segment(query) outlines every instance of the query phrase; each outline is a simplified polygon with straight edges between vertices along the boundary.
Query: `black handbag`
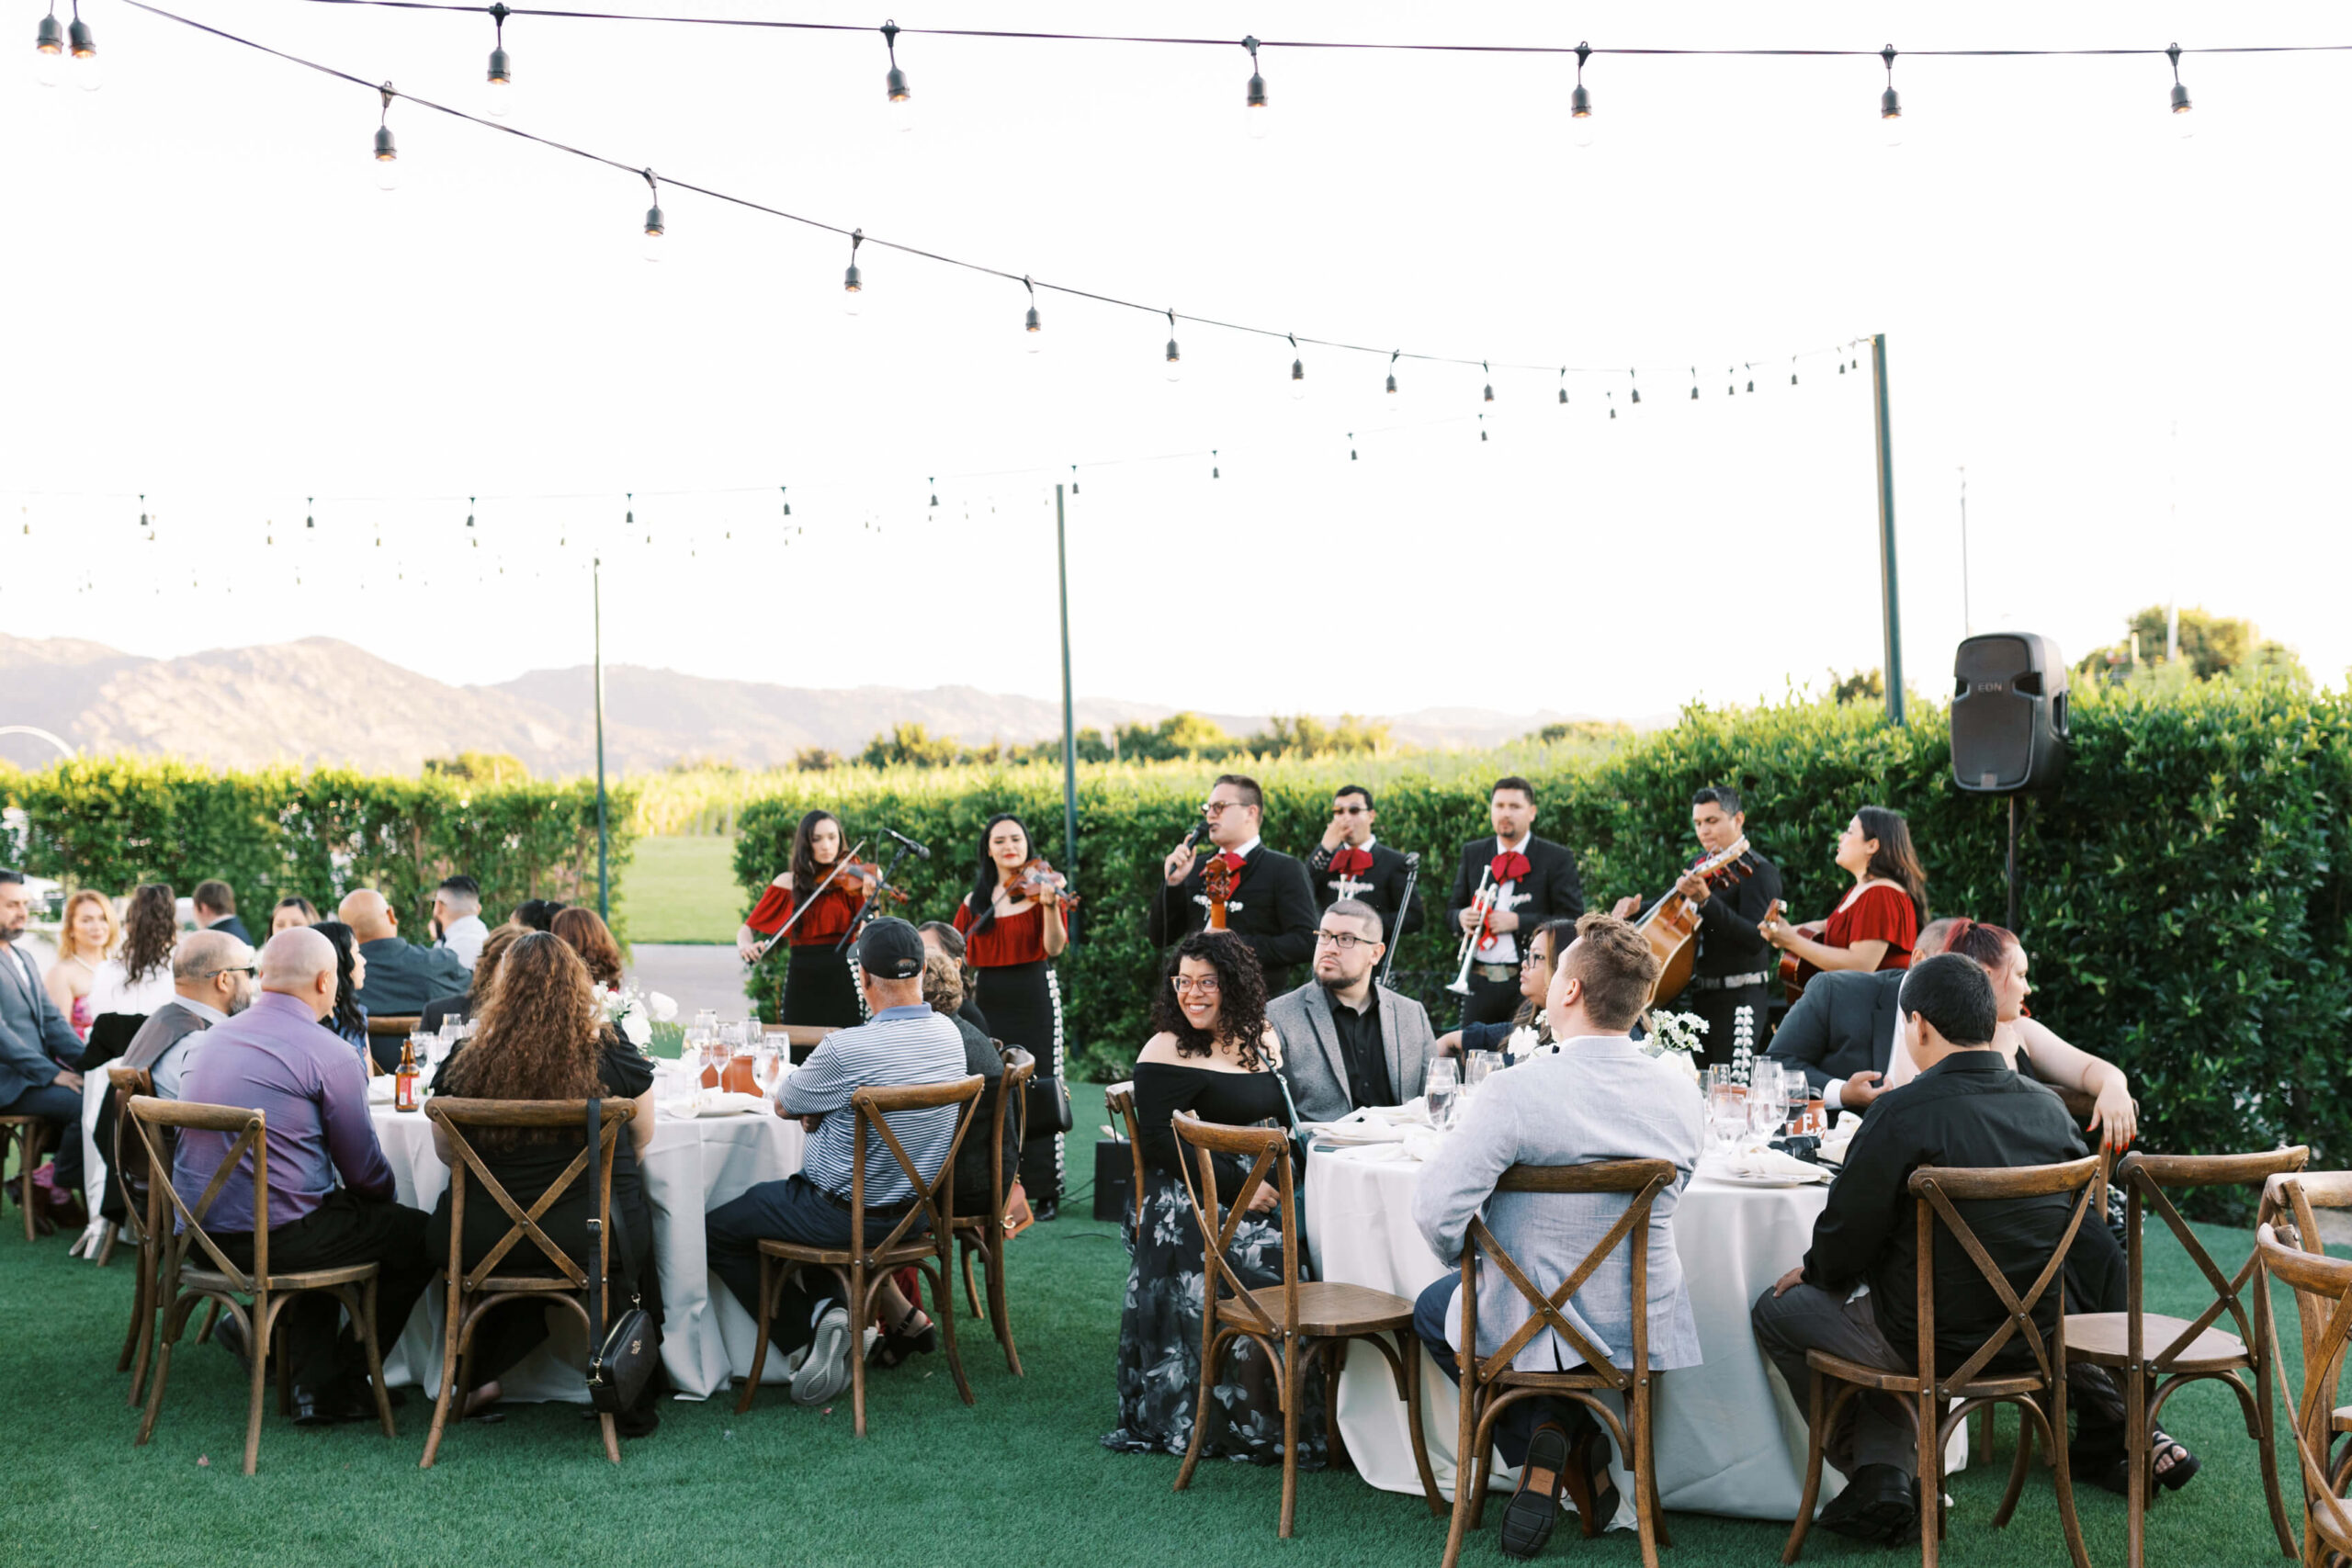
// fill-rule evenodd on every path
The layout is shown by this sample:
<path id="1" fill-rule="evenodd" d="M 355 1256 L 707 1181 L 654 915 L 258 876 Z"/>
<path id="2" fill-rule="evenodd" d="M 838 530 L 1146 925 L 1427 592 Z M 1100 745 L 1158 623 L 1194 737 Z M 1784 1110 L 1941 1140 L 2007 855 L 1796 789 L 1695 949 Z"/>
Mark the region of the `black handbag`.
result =
<path id="1" fill-rule="evenodd" d="M 590 1243 L 587 1251 L 589 1342 L 586 1379 L 593 1407 L 604 1415 L 617 1415 L 634 1405 L 652 1374 L 660 1355 L 650 1315 L 642 1307 L 633 1287 L 628 1305 L 616 1314 L 608 1330 L 604 1324 L 604 1247 L 597 1219 L 589 1219 Z M 586 1103 L 587 1180 L 593 1205 L 601 1192 L 601 1100 L 590 1099 Z M 626 1249 L 616 1213 L 614 1217 L 615 1238 Z"/>
<path id="2" fill-rule="evenodd" d="M 1072 1106 L 1066 1084 L 1059 1076 L 1041 1075 L 1031 1077 L 1026 1089 L 1026 1122 L 1029 1138 L 1033 1141 L 1056 1134 L 1068 1134 L 1073 1130 L 1074 1121 Z"/>

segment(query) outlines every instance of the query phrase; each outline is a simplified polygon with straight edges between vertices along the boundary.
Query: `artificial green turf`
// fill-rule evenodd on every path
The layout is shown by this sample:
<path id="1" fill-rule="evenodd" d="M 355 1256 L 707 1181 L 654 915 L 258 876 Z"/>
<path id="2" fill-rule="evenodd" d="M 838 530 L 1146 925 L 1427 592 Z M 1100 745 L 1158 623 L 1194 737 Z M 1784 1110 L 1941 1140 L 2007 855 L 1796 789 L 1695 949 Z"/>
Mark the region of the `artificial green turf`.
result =
<path id="1" fill-rule="evenodd" d="M 634 844 L 626 874 L 619 882 L 619 912 L 630 942 L 655 943 L 721 943 L 733 942 L 744 897 L 735 882 L 732 859 L 736 840 L 729 835 L 684 835 L 641 838 Z"/>
<path id="2" fill-rule="evenodd" d="M 576 1406 L 521 1407 L 499 1427 L 456 1426 L 431 1472 L 417 1469 L 430 1404 L 413 1389 L 392 1441 L 368 1425 L 311 1433 L 266 1417 L 257 1476 L 240 1474 L 244 1386 L 232 1359 L 211 1346 L 183 1346 L 153 1442 L 133 1448 L 137 1416 L 122 1404 L 129 1378 L 113 1371 L 131 1288 L 126 1253 L 104 1271 L 67 1256 L 62 1235 L 28 1247 L 12 1209 L 0 1225 L 0 1376 L 16 1431 L 0 1495 L 0 1564 L 119 1565 L 580 1564 L 905 1565 L 909 1568 L 1025 1568 L 1031 1564 L 1436 1565 L 1446 1532 L 1418 1498 L 1375 1492 L 1343 1472 L 1302 1476 L 1297 1538 L 1278 1540 L 1279 1472 L 1227 1463 L 1206 1465 L 1187 1495 L 1171 1492 L 1176 1459 L 1108 1453 L 1096 1439 L 1115 1422 L 1112 1364 L 1127 1258 L 1114 1224 L 1091 1222 L 1085 1198 L 1012 1246 L 1012 1311 L 1027 1376 L 1013 1379 L 981 1325 L 966 1321 L 963 1343 L 978 1404 L 962 1405 L 940 1355 L 874 1377 L 868 1440 L 854 1438 L 846 1399 L 823 1415 L 764 1390 L 747 1416 L 726 1399 L 666 1404 L 662 1427 L 611 1466 Z M 2199 1451 L 2205 1472 L 2152 1516 L 2148 1561 L 2158 1565 L 2275 1562 L 2252 1446 L 2227 1393 L 2205 1385 L 2168 1405 L 2165 1425 Z M 1999 1463 L 1957 1475 L 1947 1560 L 1988 1568 L 2063 1563 L 2065 1558 L 2046 1470 L 2037 1472 L 2009 1528 L 1990 1530 L 2018 1422 L 2007 1414 Z M 1776 1563 L 1786 1526 L 1676 1513 L 1666 1568 Z M 2122 1561 L 2122 1500 L 2086 1487 L 2076 1495 L 2094 1562 Z M 1557 1532 L 1542 1561 L 1635 1564 L 1639 1545 L 1629 1531 L 1586 1542 L 1569 1526 Z M 2148 1281 L 2153 1309 L 2193 1312 L 2193 1269 L 2169 1251 Z M 1806 1562 L 1917 1561 L 1815 1533 Z M 2204 1231 L 2229 1268 L 2247 1248 L 2244 1233 Z M 1498 1562 L 1492 1508 L 1464 1562 Z M 1103 1118 L 1092 1095 L 1079 1107 L 1081 1135 Z M 1072 1171 L 1091 1169 L 1085 1136 L 1073 1135 Z M 2296 1317 L 2281 1293 L 2279 1323 L 2291 1336 Z"/>

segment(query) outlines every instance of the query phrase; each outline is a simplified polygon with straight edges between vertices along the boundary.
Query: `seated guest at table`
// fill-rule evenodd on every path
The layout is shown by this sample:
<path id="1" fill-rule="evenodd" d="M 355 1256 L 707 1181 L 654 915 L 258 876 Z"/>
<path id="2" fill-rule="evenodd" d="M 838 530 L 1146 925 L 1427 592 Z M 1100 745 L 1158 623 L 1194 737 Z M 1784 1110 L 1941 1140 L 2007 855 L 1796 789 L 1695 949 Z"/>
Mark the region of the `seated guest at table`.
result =
<path id="1" fill-rule="evenodd" d="M 1509 1021 L 1489 1023 L 1471 1022 L 1440 1036 L 1435 1043 L 1439 1053 L 1457 1055 L 1467 1051 L 1505 1051 L 1512 1035 L 1522 1028 L 1532 1028 L 1538 1047 L 1553 1044 L 1546 1005 L 1556 954 L 1574 940 L 1577 917 L 1557 917 L 1543 921 L 1526 942 L 1521 964 L 1520 988 L 1522 1001 Z"/>
<path id="2" fill-rule="evenodd" d="M 1815 1349 L 1906 1375 L 1913 1373 L 1917 1329 L 1916 1201 L 1906 1190 L 1911 1172 L 1924 1165 L 1996 1169 L 2083 1159 L 2087 1150 L 2056 1097 L 2017 1076 L 1992 1047 L 1997 1005 L 1983 967 L 1957 955 L 1941 953 L 1912 966 L 1898 997 L 1905 1043 L 1922 1068 L 1917 1080 L 1883 1095 L 1863 1122 L 1815 1226 L 1807 1258 L 1757 1300 L 1751 1317 L 1758 1344 L 1799 1396 L 1808 1386 L 1807 1351 Z M 1905 1397 L 1863 1390 L 1849 1400 L 1823 1440 L 1826 1461 L 1847 1477 L 1848 1486 L 1818 1517 L 1823 1527 L 1855 1539 L 1900 1543 L 1916 1529 L 1918 1508 L 1915 1407 Z M 2040 1270 L 2066 1227 L 2074 1199 L 2059 1195 L 1971 1204 L 1967 1219 L 1996 1266 L 2021 1288 Z M 1955 1365 L 1976 1351 L 2005 1320 L 2006 1311 L 1973 1261 L 1948 1242 L 1936 1261 L 1934 1314 L 1939 1361 Z M 2069 1393 L 2079 1416 L 2074 1455 L 2121 1452 L 2121 1403 L 2098 1368 L 2069 1367 Z M 2030 1348 L 2014 1337 L 1985 1369 L 1991 1375 L 2030 1367 Z M 2056 1292 L 2041 1303 L 2044 1336 L 2055 1331 Z M 2094 1218 L 2077 1240 L 2104 1233 Z"/>
<path id="3" fill-rule="evenodd" d="M 180 933 L 175 896 L 169 885 L 154 883 L 139 886 L 128 899 L 123 920 L 124 938 L 119 949 L 99 964 L 85 1002 L 93 1020 L 108 1013 L 143 1016 L 172 998 L 171 955 Z"/>
<path id="4" fill-rule="evenodd" d="M 241 1015 L 213 1026 L 182 1085 L 184 1100 L 261 1111 L 266 1118 L 270 1265 L 277 1273 L 378 1263 L 377 1337 L 379 1350 L 395 1341 L 437 1265 L 425 1247 L 426 1214 L 394 1201 L 394 1181 L 368 1116 L 364 1069 L 355 1054 L 318 1027 L 336 1005 L 337 959 L 332 942 L 313 929 L 274 935 L 260 953 L 260 995 Z M 338 1327 L 340 1307 L 330 1298 L 307 1293 L 284 1308 L 282 1351 L 289 1359 L 296 1424 L 316 1426 L 374 1417 L 363 1351 L 350 1329 Z M 237 1267 L 252 1267 L 254 1196 L 250 1163 L 231 1176 L 201 1222 Z M 193 1207 L 204 1194 L 231 1143 L 228 1134 L 189 1128 L 179 1136 L 172 1178 L 182 1200 Z M 222 1315 L 214 1337 L 241 1358 L 254 1352 L 233 1317 Z"/>
<path id="5" fill-rule="evenodd" d="M 86 1043 L 95 1016 L 87 1003 L 101 964 L 115 952 L 121 936 L 110 897 L 91 888 L 77 890 L 65 905 L 58 939 L 58 960 L 47 972 L 43 983 L 53 1003 L 66 1017 L 76 1037 Z"/>
<path id="6" fill-rule="evenodd" d="M 934 920 L 922 923 L 917 930 L 928 952 L 944 953 L 956 962 L 963 983 L 963 998 L 956 1016 L 978 1032 L 984 1038 L 990 1037 L 989 1025 L 977 1000 L 974 972 L 966 966 L 967 945 L 964 934 L 948 922 Z"/>
<path id="7" fill-rule="evenodd" d="M 175 999 L 152 1012 L 129 1042 L 119 1066 L 149 1071 L 157 1098 L 180 1099 L 182 1081 L 203 1044 L 205 1031 L 243 1011 L 252 1000 L 254 965 L 252 948 L 216 928 L 183 936 L 174 953 Z"/>
<path id="8" fill-rule="evenodd" d="M 288 896 L 279 899 L 272 909 L 270 935 L 285 930 L 309 927 L 319 922 L 319 912 L 308 899 L 298 896 Z"/>
<path id="9" fill-rule="evenodd" d="M 191 897 L 192 909 L 198 929 L 220 931 L 251 947 L 251 934 L 236 913 L 234 893 L 226 882 L 217 879 L 207 879 L 198 884 Z"/>
<path id="10" fill-rule="evenodd" d="M 1458 1382 L 1460 1264 L 1470 1221 L 1481 1216 L 1499 1245 L 1535 1284 L 1549 1290 L 1569 1276 L 1627 1209 L 1627 1194 L 1496 1192 L 1496 1180 L 1513 1165 L 1554 1166 L 1650 1158 L 1671 1161 L 1678 1175 L 1654 1200 L 1648 1227 L 1647 1302 L 1633 1303 L 1631 1249 L 1621 1244 L 1569 1301 L 1566 1314 L 1622 1367 L 1630 1354 L 1634 1311 L 1645 1313 L 1651 1371 L 1696 1367 L 1702 1359 L 1671 1221 L 1702 1150 L 1704 1108 L 1686 1078 L 1663 1070 L 1628 1038 L 1661 971 L 1646 939 L 1625 920 L 1587 913 L 1555 966 L 1546 1005 L 1559 1050 L 1488 1077 L 1455 1130 L 1426 1165 L 1413 1201 L 1413 1219 L 1434 1254 L 1457 1270 L 1435 1280 L 1417 1299 L 1414 1327 L 1441 1370 Z M 1582 1405 L 1544 1394 L 1505 1407 L 1494 1434 L 1504 1464 L 1522 1469 L 1519 1486 L 1506 1508 L 1498 1540 L 1505 1554 L 1526 1559 L 1540 1552 L 1555 1522 L 1564 1473 L 1573 1461 L 1590 1478 L 1600 1518 L 1611 1517 L 1616 1504 L 1597 1424 Z M 1529 1319 L 1527 1300 L 1488 1258 L 1480 1259 L 1476 1354 L 1492 1354 Z M 1555 1331 L 1545 1330 L 1518 1353 L 1512 1366 L 1522 1372 L 1569 1370 L 1583 1364 Z"/>
<path id="11" fill-rule="evenodd" d="M 560 900 L 533 898 L 525 900 L 516 906 L 512 917 L 514 922 L 529 930 L 549 931 L 555 915 L 567 906 Z"/>
<path id="12" fill-rule="evenodd" d="M 1145 1168 L 1145 1196 L 1123 1308 L 1115 1363 L 1120 1425 L 1101 1441 L 1113 1450 L 1183 1454 L 1191 1442 L 1199 1397 L 1204 1264 L 1203 1233 L 1180 1171 L 1199 1179 L 1198 1160 L 1176 1140 L 1172 1118 L 1179 1110 L 1227 1125 L 1287 1122 L 1279 1075 L 1281 1042 L 1266 1021 L 1264 984 L 1256 955 L 1241 937 L 1205 930 L 1183 936 L 1169 957 L 1151 1016 L 1156 1031 L 1138 1057 L 1133 1079 L 1136 1115 Z M 1278 1380 L 1262 1348 L 1239 1339 L 1221 1367 L 1214 1406 L 1220 1413 L 1202 1446 L 1204 1455 L 1280 1463 L 1283 1424 Z M 1237 1274 L 1252 1289 L 1281 1285 L 1282 1235 L 1272 1170 L 1252 1195 L 1227 1255 Z M 1324 1403 L 1318 1361 L 1310 1363 L 1298 1426 L 1300 1466 L 1319 1469 L 1325 1457 Z M 1250 1167 L 1234 1156 L 1216 1161 L 1220 1199 L 1231 1204 Z"/>
<path id="13" fill-rule="evenodd" d="M 420 1019 L 419 1031 L 430 1034 L 438 1033 L 445 1021 L 454 1019 L 463 1022 L 473 1018 L 487 997 L 504 954 L 517 939 L 528 933 L 525 928 L 510 923 L 493 930 L 482 945 L 467 989 L 456 995 L 439 998 L 427 1005 Z"/>
<path id="14" fill-rule="evenodd" d="M 1309 982 L 1268 1002 L 1266 1019 L 1282 1041 L 1283 1068 L 1297 1113 L 1306 1122 L 1335 1122 L 1357 1108 L 1398 1104 L 1419 1096 L 1435 1041 L 1422 1004 L 1376 984 L 1374 973 L 1385 951 L 1381 912 L 1366 902 L 1351 898 L 1333 901 L 1320 915 Z"/>
<path id="15" fill-rule="evenodd" d="M 602 918 L 593 909 L 576 906 L 563 908 L 553 916 L 549 928 L 551 933 L 570 945 L 583 962 L 594 983 L 605 989 L 616 988 L 622 984 L 623 967 L 619 945 Z"/>
<path id="16" fill-rule="evenodd" d="M 81 1132 L 83 1077 L 62 1065 L 79 1058 L 81 1043 L 41 984 L 38 969 L 21 944 L 30 908 L 21 871 L 0 867 L 0 1112 L 40 1118 L 49 1124 L 45 1143 L 56 1156 L 40 1185 L 56 1217 L 82 1224 L 70 1195 L 82 1184 L 85 1143 Z M 35 1215 L 44 1233 L 54 1224 L 51 1213 Z"/>
<path id="17" fill-rule="evenodd" d="M 339 921 L 327 920 L 310 928 L 328 939 L 336 959 L 337 986 L 332 1010 L 321 1020 L 322 1025 L 364 1054 L 372 1054 L 376 1066 L 387 1073 L 398 1067 L 401 1041 L 388 1037 L 380 1043 L 371 1042 L 368 1029 L 368 1010 L 359 996 L 367 983 L 368 966 L 351 927 Z M 390 1046 L 390 1060 L 386 1061 L 383 1047 Z"/>
<path id="18" fill-rule="evenodd" d="M 1769 1044 L 1767 1058 L 1799 1067 L 1829 1110 L 1864 1111 L 1886 1089 L 1893 1060 L 1898 1017 L 1896 1000 L 1905 970 L 1891 969 L 1871 972 L 1835 972 L 1815 976 L 1786 1014 Z M 1914 956 L 1920 960 L 1941 951 L 1944 939 L 1956 921 L 1948 918 L 1930 922 L 1919 934 Z"/>
<path id="19" fill-rule="evenodd" d="M 611 1175 L 609 1253 L 617 1304 L 635 1293 L 659 1330 L 662 1314 L 652 1251 L 653 1222 L 639 1172 L 655 1129 L 654 1075 L 647 1058 L 612 1034 L 585 966 L 570 946 L 548 933 L 526 933 L 513 942 L 499 968 L 499 984 L 486 995 L 476 1036 L 445 1062 L 435 1087 L 452 1095 L 482 1100 L 635 1101 L 635 1116 L 615 1147 Z M 508 1195 L 528 1211 L 582 1151 L 585 1126 L 566 1131 L 478 1129 L 467 1136 Z M 467 1369 L 480 1382 L 466 1393 L 465 1415 L 481 1416 L 502 1397 L 500 1378 L 548 1337 L 545 1303 L 526 1300 L 499 1308 L 478 1328 Z M 583 1173 L 537 1222 L 557 1247 L 584 1268 L 596 1198 Z M 512 1217 L 478 1190 L 469 1195 L 462 1258 L 472 1269 L 510 1232 Z M 624 1436 L 644 1436 L 659 1425 L 660 1375 L 616 1420 Z M 504 1255 L 499 1271 L 520 1276 L 555 1274 L 547 1255 L 526 1237 Z M 446 1187 L 431 1216 L 427 1240 L 433 1257 L 446 1266 L 450 1243 L 451 1195 Z M 446 1165 L 457 1156 L 445 1128 L 435 1124 L 434 1143 Z"/>
<path id="20" fill-rule="evenodd" d="M 810 1130 L 800 1173 L 758 1185 L 708 1213 L 706 1222 L 709 1265 L 754 1317 L 759 1311 L 760 1240 L 772 1238 L 823 1247 L 848 1244 L 855 1121 L 851 1097 L 861 1088 L 941 1084 L 966 1077 L 964 1043 L 954 1025 L 922 1001 L 923 946 L 912 925 L 893 916 L 869 921 L 854 951 L 874 1015 L 865 1023 L 829 1034 L 775 1089 L 777 1114 L 801 1117 Z M 849 1313 L 830 1273 L 801 1269 L 785 1285 L 772 1325 L 772 1340 L 793 1369 L 791 1397 L 801 1404 L 822 1404 L 850 1384 L 849 1356 L 858 1351 Z M 897 1226 L 914 1189 L 887 1145 L 876 1137 L 867 1150 L 865 1172 L 867 1242 L 880 1242 Z M 955 1136 L 960 1106 L 888 1112 L 884 1118 L 926 1181 L 935 1179 Z M 910 1349 L 928 1353 L 938 1330 L 891 1280 L 884 1282 L 878 1300 L 890 1330 Z"/>
<path id="21" fill-rule="evenodd" d="M 1824 921 L 1797 926 L 1777 917 L 1759 922 L 1758 930 L 1770 943 L 1800 959 L 1797 984 L 1804 985 L 1820 973 L 1899 969 L 1910 964 L 1918 928 L 1927 919 L 1926 875 L 1913 846 L 1905 817 L 1883 807 L 1864 806 L 1848 824 L 1836 848 L 1836 863 L 1851 877 L 1853 886 Z"/>
<path id="22" fill-rule="evenodd" d="M 986 1215 L 992 1201 L 989 1140 L 1001 1090 L 1005 1062 L 989 1037 L 963 1020 L 958 1010 L 964 998 L 961 971 L 954 959 L 941 951 L 928 952 L 922 976 L 924 1003 L 956 1025 L 964 1046 L 965 1072 L 987 1078 L 987 1087 L 974 1111 L 971 1127 L 956 1155 L 956 1216 Z M 1018 1105 L 1007 1109 L 1003 1138 L 996 1154 L 1008 1188 L 1019 1178 Z M 886 1352 L 884 1364 L 895 1364 L 896 1357 Z"/>
<path id="23" fill-rule="evenodd" d="M 478 880 L 469 875 L 457 874 L 445 879 L 435 891 L 432 923 L 437 934 L 435 946 L 453 953 L 469 970 L 474 967 L 490 930 L 481 917 L 481 897 Z"/>
<path id="24" fill-rule="evenodd" d="M 466 966 L 449 951 L 411 944 L 399 936 L 397 916 L 379 892 L 364 887 L 345 896 L 338 908 L 339 919 L 351 928 L 367 964 L 369 1010 L 379 1017 L 418 1016 L 432 998 L 462 989 L 469 979 Z"/>

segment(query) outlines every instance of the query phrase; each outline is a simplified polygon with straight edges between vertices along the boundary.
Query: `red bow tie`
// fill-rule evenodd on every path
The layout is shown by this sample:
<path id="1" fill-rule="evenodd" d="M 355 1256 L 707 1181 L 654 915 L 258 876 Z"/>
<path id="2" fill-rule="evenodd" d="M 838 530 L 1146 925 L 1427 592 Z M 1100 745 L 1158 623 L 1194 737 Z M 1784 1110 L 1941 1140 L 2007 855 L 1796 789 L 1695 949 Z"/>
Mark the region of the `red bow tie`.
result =
<path id="1" fill-rule="evenodd" d="M 1216 862 L 1237 873 L 1242 870 L 1246 864 L 1244 857 L 1231 851 L 1225 851 L 1213 857 Z"/>
<path id="2" fill-rule="evenodd" d="M 1528 857 L 1522 852 L 1513 851 L 1498 853 L 1491 862 L 1491 869 L 1494 879 L 1498 883 L 1517 881 L 1528 875 L 1532 869 Z"/>
<path id="3" fill-rule="evenodd" d="M 1335 874 L 1345 876 L 1370 869 L 1374 863 L 1371 851 L 1362 848 L 1343 846 L 1334 852 L 1330 868 Z"/>

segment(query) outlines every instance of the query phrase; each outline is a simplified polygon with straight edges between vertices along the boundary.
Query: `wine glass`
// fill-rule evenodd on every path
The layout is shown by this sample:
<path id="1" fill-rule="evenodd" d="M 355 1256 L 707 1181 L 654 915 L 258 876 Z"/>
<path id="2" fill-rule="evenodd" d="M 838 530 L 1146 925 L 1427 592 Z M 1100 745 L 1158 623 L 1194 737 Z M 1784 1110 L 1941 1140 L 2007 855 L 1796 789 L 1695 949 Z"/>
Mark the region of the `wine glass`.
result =
<path id="1" fill-rule="evenodd" d="M 763 1096 L 773 1097 L 782 1076 L 783 1052 L 778 1046 L 763 1043 L 754 1048 L 754 1077 Z"/>
<path id="2" fill-rule="evenodd" d="M 1710 1133 L 1720 1152 L 1727 1153 L 1736 1146 L 1747 1130 L 1747 1115 L 1746 1091 L 1726 1076 L 1711 1085 L 1708 1101 L 1708 1124 Z"/>
<path id="3" fill-rule="evenodd" d="M 1464 1071 L 1465 1089 L 1476 1089 L 1484 1084 L 1499 1064 L 1498 1054 L 1491 1051 L 1480 1050 L 1468 1053 Z"/>
<path id="4" fill-rule="evenodd" d="M 1452 1113 L 1459 1093 L 1459 1079 L 1457 1065 L 1452 1057 L 1438 1057 L 1428 1064 L 1426 1080 L 1426 1100 L 1431 1126 L 1441 1129 L 1450 1124 Z"/>
<path id="5" fill-rule="evenodd" d="M 1747 1101 L 1748 1131 L 1752 1135 L 1767 1139 L 1780 1134 L 1786 1115 L 1787 1093 L 1783 1069 L 1779 1063 L 1764 1062 L 1754 1066 Z"/>

